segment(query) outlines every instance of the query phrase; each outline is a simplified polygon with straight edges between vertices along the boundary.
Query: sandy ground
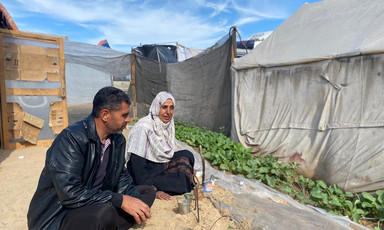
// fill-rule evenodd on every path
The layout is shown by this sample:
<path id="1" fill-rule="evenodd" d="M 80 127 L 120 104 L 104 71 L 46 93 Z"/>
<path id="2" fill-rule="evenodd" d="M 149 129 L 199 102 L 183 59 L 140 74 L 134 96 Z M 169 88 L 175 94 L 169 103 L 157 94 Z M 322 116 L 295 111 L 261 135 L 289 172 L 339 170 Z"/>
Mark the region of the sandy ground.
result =
<path id="1" fill-rule="evenodd" d="M 15 150 L 0 150 L 0 229 L 5 230 L 22 230 L 27 229 L 27 221 L 26 216 L 29 204 L 37 185 L 39 176 L 44 165 L 46 151 L 48 147 L 32 147 L 28 148 Z M 156 200 L 151 209 L 152 218 L 143 225 L 137 225 L 132 228 L 137 229 L 213 229 L 243 229 L 243 227 L 239 226 L 228 217 L 224 217 L 226 213 L 221 213 L 214 207 L 209 198 L 205 197 L 199 202 L 199 212 L 200 222 L 197 222 L 197 210 L 195 210 L 195 203 L 193 200 L 190 208 L 191 212 L 185 215 L 179 214 L 177 210 L 178 202 L 184 196 L 174 196 L 171 201 Z M 227 191 L 215 185 L 212 193 L 208 194 L 211 196 L 224 197 L 230 202 L 232 195 Z"/>

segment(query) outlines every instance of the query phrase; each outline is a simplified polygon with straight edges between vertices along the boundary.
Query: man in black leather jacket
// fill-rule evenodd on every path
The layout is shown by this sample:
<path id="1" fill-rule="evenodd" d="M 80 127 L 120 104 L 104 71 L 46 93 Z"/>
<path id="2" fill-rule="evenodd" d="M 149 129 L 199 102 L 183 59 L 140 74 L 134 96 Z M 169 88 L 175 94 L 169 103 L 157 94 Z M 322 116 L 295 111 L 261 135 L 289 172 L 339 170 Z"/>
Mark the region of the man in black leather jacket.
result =
<path id="1" fill-rule="evenodd" d="M 155 190 L 150 186 L 134 186 L 133 181 L 125 166 L 125 138 L 121 133 L 129 121 L 129 110 L 130 100 L 124 92 L 114 87 L 104 87 L 96 94 L 93 103 L 92 115 L 68 127 L 57 136 L 52 145 L 47 151 L 45 165 L 40 177 L 36 191 L 31 201 L 27 216 L 29 229 L 83 229 L 127 229 L 135 223 L 144 222 L 151 217 L 150 208 L 155 198 Z"/>

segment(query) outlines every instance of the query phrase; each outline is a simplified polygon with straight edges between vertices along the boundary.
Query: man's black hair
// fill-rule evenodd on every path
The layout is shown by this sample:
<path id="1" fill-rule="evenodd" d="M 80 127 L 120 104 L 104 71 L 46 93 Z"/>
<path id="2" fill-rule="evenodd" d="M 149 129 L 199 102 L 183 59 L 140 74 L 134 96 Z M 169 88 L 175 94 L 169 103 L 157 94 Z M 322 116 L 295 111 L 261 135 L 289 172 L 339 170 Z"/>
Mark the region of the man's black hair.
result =
<path id="1" fill-rule="evenodd" d="M 116 111 L 120 109 L 123 101 L 129 105 L 132 103 L 126 93 L 119 89 L 114 87 L 109 86 L 103 88 L 98 91 L 94 98 L 93 103 L 92 116 L 96 118 L 98 118 L 100 114 L 100 113 L 103 109 L 107 109 L 110 111 Z"/>

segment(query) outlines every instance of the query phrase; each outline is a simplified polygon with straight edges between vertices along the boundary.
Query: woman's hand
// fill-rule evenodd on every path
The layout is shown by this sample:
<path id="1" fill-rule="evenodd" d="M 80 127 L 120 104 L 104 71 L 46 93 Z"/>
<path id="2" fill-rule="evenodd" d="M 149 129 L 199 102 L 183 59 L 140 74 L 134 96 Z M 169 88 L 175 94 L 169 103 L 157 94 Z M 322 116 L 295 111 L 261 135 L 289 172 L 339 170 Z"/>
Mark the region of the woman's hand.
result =
<path id="1" fill-rule="evenodd" d="M 162 191 L 157 191 L 156 194 L 156 198 L 162 200 L 171 200 L 172 198 L 173 197 L 168 194 Z"/>

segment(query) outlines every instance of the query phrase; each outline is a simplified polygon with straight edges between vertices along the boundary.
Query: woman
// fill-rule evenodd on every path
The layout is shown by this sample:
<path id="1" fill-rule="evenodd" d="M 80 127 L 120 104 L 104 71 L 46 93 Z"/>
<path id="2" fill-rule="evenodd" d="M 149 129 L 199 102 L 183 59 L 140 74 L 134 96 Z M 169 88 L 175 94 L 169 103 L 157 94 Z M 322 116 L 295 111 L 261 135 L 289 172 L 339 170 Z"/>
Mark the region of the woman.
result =
<path id="1" fill-rule="evenodd" d="M 194 158 L 192 153 L 187 150 L 175 151 L 175 132 L 173 115 L 174 113 L 175 101 L 172 95 L 167 92 L 160 92 L 156 96 L 151 105 L 148 115 L 137 122 L 130 131 L 127 144 L 127 158 L 128 160 L 127 167 L 137 185 L 153 185 L 157 191 L 156 195 L 157 199 L 170 200 L 172 195 L 179 195 L 191 191 L 194 185 L 193 178 L 193 174 Z"/>

